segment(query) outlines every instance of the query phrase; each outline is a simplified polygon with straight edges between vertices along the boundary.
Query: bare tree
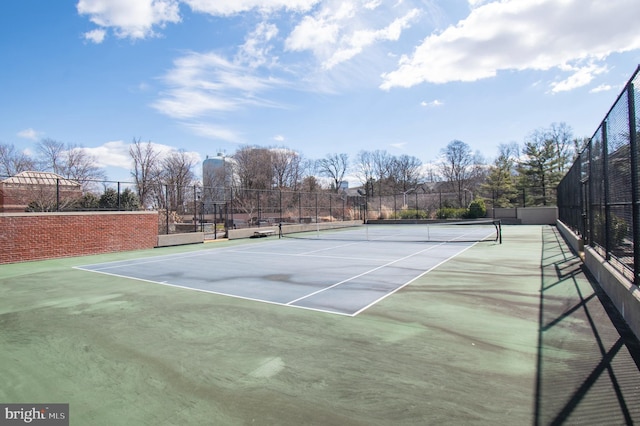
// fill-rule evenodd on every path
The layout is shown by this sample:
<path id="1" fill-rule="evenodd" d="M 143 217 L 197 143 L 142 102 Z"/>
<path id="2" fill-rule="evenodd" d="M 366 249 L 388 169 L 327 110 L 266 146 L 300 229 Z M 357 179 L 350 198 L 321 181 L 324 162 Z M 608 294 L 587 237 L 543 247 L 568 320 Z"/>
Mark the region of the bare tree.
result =
<path id="1" fill-rule="evenodd" d="M 44 138 L 37 145 L 37 150 L 41 164 L 41 170 L 48 171 L 62 175 L 64 162 L 65 151 L 65 147 L 64 143 L 48 138 Z"/>
<path id="2" fill-rule="evenodd" d="M 344 178 L 348 169 L 349 163 L 348 154 L 337 154 L 329 154 L 323 159 L 317 160 L 317 168 L 320 175 L 330 178 L 332 181 L 332 185 L 334 192 L 338 192 L 340 188 L 340 185 Z"/>
<path id="3" fill-rule="evenodd" d="M 78 182 L 86 189 L 95 185 L 96 181 L 105 181 L 106 175 L 102 169 L 97 164 L 97 158 L 89 154 L 81 147 L 73 145 L 68 145 L 67 149 L 64 154 L 63 163 L 61 167 L 61 175 L 67 178 L 72 179 Z"/>
<path id="4" fill-rule="evenodd" d="M 361 183 L 365 188 L 365 191 L 369 194 L 373 194 L 373 184 L 375 180 L 375 165 L 374 163 L 373 152 L 363 150 L 358 153 L 356 162 L 355 167 L 355 174 L 359 179 Z"/>
<path id="5" fill-rule="evenodd" d="M 389 179 L 393 163 L 393 157 L 386 150 L 377 150 L 372 152 L 372 157 L 374 169 L 374 173 L 378 188 L 378 195 L 384 195 L 389 184 Z M 373 196 L 373 190 L 368 194 Z M 372 185 L 371 189 L 373 189 Z"/>
<path id="6" fill-rule="evenodd" d="M 36 168 L 35 163 L 29 156 L 22 152 L 18 152 L 12 144 L 0 144 L 0 175 L 5 176 L 12 176 L 21 172 L 34 170 Z"/>
<path id="7" fill-rule="evenodd" d="M 97 158 L 87 153 L 85 149 L 76 145 L 66 144 L 62 142 L 47 138 L 40 141 L 37 146 L 38 153 L 40 158 L 41 168 L 46 171 L 50 171 L 69 179 L 80 182 L 85 190 L 95 186 L 95 181 L 105 180 L 106 176 L 104 172 L 97 164 Z"/>
<path id="8" fill-rule="evenodd" d="M 244 146 L 237 151 L 233 156 L 237 166 L 237 171 L 240 187 L 244 189 L 271 189 L 273 182 L 273 169 L 271 161 L 271 153 L 269 149 L 253 146 Z"/>
<path id="9" fill-rule="evenodd" d="M 459 140 L 453 140 L 442 150 L 443 158 L 440 164 L 440 170 L 443 177 L 451 186 L 457 197 L 459 206 L 464 208 L 465 191 L 470 190 L 469 185 L 473 183 L 472 179 L 478 175 L 478 170 L 480 165 L 478 160 L 467 144 Z"/>
<path id="10" fill-rule="evenodd" d="M 193 170 L 196 164 L 196 160 L 189 154 L 182 149 L 177 151 L 173 151 L 166 156 L 162 162 L 161 176 L 163 181 L 167 186 L 167 192 L 169 196 L 168 202 L 172 210 L 179 211 L 185 205 L 186 195 L 190 192 L 195 180 L 195 176 Z"/>
<path id="11" fill-rule="evenodd" d="M 301 191 L 306 192 L 318 192 L 322 189 L 322 185 L 316 177 L 312 175 L 307 175 L 309 176 L 304 177 L 301 183 L 301 188 L 300 186 Z"/>
<path id="12" fill-rule="evenodd" d="M 129 153 L 133 162 L 133 168 L 131 174 L 135 182 L 138 198 L 143 207 L 148 207 L 151 201 L 153 194 L 157 192 L 160 174 L 160 164 L 161 166 L 160 152 L 154 148 L 153 144 L 149 141 L 143 145 L 139 139 L 134 139 L 129 148 Z"/>
<path id="13" fill-rule="evenodd" d="M 414 188 L 419 184 L 423 177 L 422 174 L 422 162 L 417 157 L 405 155 L 401 155 L 400 157 L 395 157 L 391 164 L 390 177 L 394 184 L 395 192 L 400 192 L 404 193 L 412 188 Z"/>
<path id="14" fill-rule="evenodd" d="M 303 175 L 303 157 L 298 153 L 285 147 L 271 148 L 271 161 L 276 188 L 297 190 L 300 185 Z"/>
<path id="15" fill-rule="evenodd" d="M 555 146 L 556 154 L 558 158 L 557 167 L 558 167 L 557 171 L 560 173 L 565 173 L 571 165 L 571 161 L 573 157 L 573 150 L 575 145 L 572 130 L 570 126 L 563 122 L 559 123 L 552 123 L 550 127 L 546 132 L 546 137 L 552 140 Z"/>

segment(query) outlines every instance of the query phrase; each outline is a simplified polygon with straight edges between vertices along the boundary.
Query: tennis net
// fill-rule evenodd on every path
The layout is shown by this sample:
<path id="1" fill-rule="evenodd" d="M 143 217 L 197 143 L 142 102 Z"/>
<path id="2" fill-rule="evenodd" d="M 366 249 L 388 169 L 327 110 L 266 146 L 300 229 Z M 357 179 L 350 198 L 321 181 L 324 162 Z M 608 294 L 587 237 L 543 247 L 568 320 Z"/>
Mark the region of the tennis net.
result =
<path id="1" fill-rule="evenodd" d="M 455 221 L 403 224 L 381 224 L 375 223 L 352 225 L 348 227 L 338 227 L 334 224 L 328 223 L 321 223 L 306 225 L 290 225 L 282 224 L 279 231 L 280 238 L 287 238 L 354 241 L 407 242 L 491 242 L 502 243 L 502 229 L 500 220 L 474 220 L 472 221 Z"/>

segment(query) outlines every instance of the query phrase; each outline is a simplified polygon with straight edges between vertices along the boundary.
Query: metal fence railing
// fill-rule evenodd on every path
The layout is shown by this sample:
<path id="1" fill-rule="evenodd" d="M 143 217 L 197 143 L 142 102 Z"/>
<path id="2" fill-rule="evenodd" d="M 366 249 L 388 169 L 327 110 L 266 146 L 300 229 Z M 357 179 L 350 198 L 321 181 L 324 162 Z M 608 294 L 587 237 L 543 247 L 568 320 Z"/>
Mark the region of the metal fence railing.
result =
<path id="1" fill-rule="evenodd" d="M 257 190 L 232 187 L 204 187 L 199 183 L 183 186 L 154 182 L 138 186 L 133 182 L 76 180 L 45 172 L 25 172 L 12 176 L 0 176 L 0 212 L 26 212 L 115 211 L 156 210 L 159 214 L 158 233 L 162 234 L 200 231 L 210 234 L 223 235 L 227 229 L 269 225 L 281 222 L 290 223 L 309 223 L 350 220 L 383 219 L 435 219 L 444 210 L 449 210 L 446 214 L 457 214 L 478 198 L 484 199 L 488 216 L 493 216 L 496 194 L 487 194 L 479 186 L 466 188 L 460 193 L 452 192 L 447 184 L 424 184 L 403 193 L 392 195 L 374 194 L 370 195 L 354 190 L 337 193 L 327 190 L 308 192 L 272 189 Z M 535 205 L 536 196 L 540 191 L 536 188 L 511 190 L 509 207 L 523 207 Z"/>
<path id="2" fill-rule="evenodd" d="M 558 186 L 558 197 L 559 219 L 581 236 L 588 245 L 596 249 L 608 262 L 638 285 L 640 269 L 640 199 L 638 131 L 640 127 L 638 114 L 640 71 L 639 66 L 587 145 Z"/>

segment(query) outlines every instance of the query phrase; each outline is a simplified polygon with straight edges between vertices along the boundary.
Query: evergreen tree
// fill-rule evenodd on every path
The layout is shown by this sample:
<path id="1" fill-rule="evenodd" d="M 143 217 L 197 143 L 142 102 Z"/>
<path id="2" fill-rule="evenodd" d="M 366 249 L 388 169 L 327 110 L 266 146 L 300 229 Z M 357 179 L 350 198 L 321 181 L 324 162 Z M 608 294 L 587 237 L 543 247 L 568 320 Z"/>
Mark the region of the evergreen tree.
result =
<path id="1" fill-rule="evenodd" d="M 494 163 L 490 168 L 486 179 L 481 188 L 488 198 L 492 199 L 494 207 L 512 207 L 518 198 L 518 194 L 516 186 L 517 174 L 516 170 L 518 154 L 518 147 L 516 143 L 510 144 L 501 144 L 499 147 L 499 154 Z"/>
<path id="2" fill-rule="evenodd" d="M 137 195 L 129 188 L 127 188 L 121 193 L 120 200 L 121 209 L 126 210 L 131 210 L 131 211 L 140 209 L 140 202 Z"/>
<path id="3" fill-rule="evenodd" d="M 110 209 L 114 210 L 118 208 L 118 194 L 116 190 L 112 188 L 107 188 L 101 196 L 99 203 L 99 207 L 102 209 Z"/>
<path id="4" fill-rule="evenodd" d="M 525 201 L 527 205 L 555 205 L 555 190 L 562 176 L 558 166 L 559 158 L 557 155 L 555 142 L 549 138 L 534 139 L 525 143 L 523 153 L 525 157 L 521 162 L 519 167 L 520 175 L 520 187 L 525 190 L 526 197 Z"/>

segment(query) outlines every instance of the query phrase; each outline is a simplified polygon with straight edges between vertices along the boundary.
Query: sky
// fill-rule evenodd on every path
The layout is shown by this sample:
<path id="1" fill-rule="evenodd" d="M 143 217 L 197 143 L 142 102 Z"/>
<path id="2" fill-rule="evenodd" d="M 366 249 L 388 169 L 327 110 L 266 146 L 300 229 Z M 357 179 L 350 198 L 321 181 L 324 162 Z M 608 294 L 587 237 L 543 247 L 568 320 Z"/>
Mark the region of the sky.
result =
<path id="1" fill-rule="evenodd" d="M 329 154 L 346 153 L 353 160 L 360 151 L 386 150 L 390 155 L 413 155 L 426 164 L 435 163 L 449 142 L 459 139 L 490 161 L 497 155 L 499 145 L 514 142 L 522 145 L 533 131 L 549 127 L 553 123 L 567 123 L 576 137 L 591 137 L 640 62 L 640 3 L 635 0 L 1 0 L 0 9 L 0 141 L 34 156 L 37 143 L 44 138 L 84 147 L 113 180 L 130 180 L 131 161 L 127 150 L 133 140 L 150 141 L 163 150 L 178 149 L 191 153 L 198 162 L 221 151 L 229 155 L 245 145 L 289 147 L 309 159 L 320 159 Z"/>

